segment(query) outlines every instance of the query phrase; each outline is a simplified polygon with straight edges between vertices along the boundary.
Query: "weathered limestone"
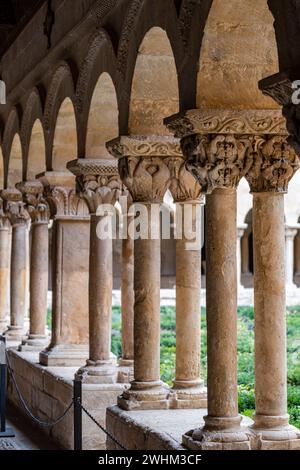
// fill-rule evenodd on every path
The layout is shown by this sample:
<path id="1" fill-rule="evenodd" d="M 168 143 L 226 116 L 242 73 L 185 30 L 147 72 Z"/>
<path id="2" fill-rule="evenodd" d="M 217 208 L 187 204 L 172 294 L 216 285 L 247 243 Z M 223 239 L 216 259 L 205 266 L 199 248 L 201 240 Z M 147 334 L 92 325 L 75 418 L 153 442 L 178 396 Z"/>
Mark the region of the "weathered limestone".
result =
<path id="1" fill-rule="evenodd" d="M 300 165 L 299 159 L 286 141 L 286 137 L 276 136 L 262 139 L 254 139 L 253 151 L 252 155 L 256 163 L 246 176 L 253 194 L 253 222 L 254 254 L 255 344 L 255 385 L 256 409 L 253 428 L 258 440 L 258 448 L 265 450 L 278 449 L 300 449 L 300 431 L 289 425 L 289 417 L 287 413 L 286 356 L 285 293 L 285 239 L 284 216 L 284 194 L 288 188 L 288 183 Z"/>
<path id="2" fill-rule="evenodd" d="M 44 194 L 51 211 L 53 219 L 53 267 L 52 334 L 50 346 L 40 353 L 40 360 L 43 365 L 52 366 L 81 366 L 88 357 L 88 293 L 89 271 L 89 245 L 90 219 L 88 209 L 84 201 L 76 195 L 74 176 L 69 173 L 62 173 L 49 172 L 40 177 L 45 187 Z"/>
<path id="3" fill-rule="evenodd" d="M 4 201 L 4 210 L 10 220 L 12 228 L 11 263 L 11 291 L 10 306 L 11 310 L 10 317 L 10 324 L 6 333 L 7 338 L 16 341 L 21 341 L 26 333 L 24 330 L 24 322 L 26 311 L 26 268 L 27 236 L 26 232 L 29 221 L 29 216 L 26 210 L 25 210 L 21 192 L 16 189 L 6 189 L 1 192 L 1 197 Z"/>
<path id="4" fill-rule="evenodd" d="M 201 187 L 192 175 L 185 169 L 185 161 L 182 156 L 169 159 L 169 167 L 172 177 L 170 188 L 176 207 L 176 321 L 176 375 L 170 399 L 170 407 L 175 408 L 202 408 L 207 406 L 207 393 L 200 378 L 201 356 L 201 307 L 200 303 L 201 289 L 201 205 L 204 201 L 201 192 Z"/>
<path id="5" fill-rule="evenodd" d="M 128 214 L 123 214 L 123 224 L 127 223 L 125 229 L 123 226 L 122 255 L 121 280 L 121 299 L 122 321 L 122 356 L 119 360 L 119 366 L 118 381 L 129 383 L 133 378 L 134 352 L 134 241 L 128 234 L 128 226 L 133 223 L 133 217 Z M 123 196 L 127 198 L 127 213 L 132 200 L 127 190 L 123 192 Z"/>
<path id="6" fill-rule="evenodd" d="M 8 294 L 10 282 L 9 280 L 10 274 L 10 230 L 10 223 L 8 218 L 5 214 L 3 210 L 3 201 L 0 197 L 0 334 L 4 332 L 8 324 L 9 314 L 9 301 Z"/>
<path id="7" fill-rule="evenodd" d="M 299 225 L 291 226 L 286 225 L 285 228 L 285 252 L 286 260 L 285 264 L 286 268 L 286 285 L 287 289 L 296 289 L 297 287 L 294 281 L 294 256 L 295 252 L 294 248 L 295 238 L 298 232 Z"/>
<path id="8" fill-rule="evenodd" d="M 176 136 L 181 138 L 181 145 L 187 168 L 197 180 L 206 196 L 206 288 L 208 380 L 208 412 L 204 419 L 206 425 L 183 435 L 183 444 L 190 449 L 246 449 L 250 449 L 250 433 L 241 426 L 241 417 L 238 413 L 237 386 L 237 221 L 237 202 L 236 189 L 240 180 L 244 175 L 250 163 L 247 152 L 251 144 L 247 136 L 237 135 L 242 131 L 251 128 L 252 122 L 257 126 L 257 116 L 247 117 L 241 113 L 237 116 L 222 114 L 215 119 L 210 118 L 217 115 L 215 110 L 206 113 L 200 110 L 193 110 L 181 115 L 167 119 L 166 123 Z"/>
<path id="9" fill-rule="evenodd" d="M 242 239 L 247 228 L 247 224 L 240 224 L 237 229 L 237 281 L 238 291 L 244 288 L 241 281 L 242 269 Z"/>
<path id="10" fill-rule="evenodd" d="M 47 346 L 49 341 L 46 332 L 47 303 L 48 285 L 49 238 L 48 233 L 48 226 L 50 215 L 49 207 L 43 196 L 44 188 L 42 183 L 38 181 L 22 183 L 16 186 L 22 192 L 24 201 L 27 210 L 31 218 L 31 246 L 30 269 L 30 321 L 29 334 L 27 339 L 23 341 L 20 350 L 40 350 Z"/>
<path id="11" fill-rule="evenodd" d="M 77 372 L 85 383 L 115 383 L 117 378 L 116 361 L 111 352 L 112 286 L 113 279 L 112 272 L 112 231 L 114 211 L 114 206 L 120 194 L 122 185 L 119 179 L 117 164 L 113 161 L 107 160 L 95 160 L 81 159 L 70 162 L 67 167 L 77 178 L 77 184 L 82 196 L 88 205 L 91 216 L 90 237 L 89 291 L 89 358 L 86 365 Z"/>
<path id="12" fill-rule="evenodd" d="M 153 138 L 133 137 L 122 137 L 107 144 L 109 152 L 119 159 L 119 170 L 121 179 L 131 194 L 136 211 L 140 210 L 145 218 L 140 229 L 140 237 L 134 240 L 134 291 L 135 295 L 134 314 L 134 379 L 131 383 L 130 389 L 125 391 L 118 401 L 120 407 L 127 410 L 135 408 L 146 409 L 168 408 L 167 394 L 169 389 L 160 381 L 160 237 L 160 228 L 159 217 L 153 216 L 153 207 L 158 209 L 170 182 L 170 172 L 166 163 L 166 157 L 170 156 L 169 152 L 171 148 L 168 139 L 164 141 Z"/>

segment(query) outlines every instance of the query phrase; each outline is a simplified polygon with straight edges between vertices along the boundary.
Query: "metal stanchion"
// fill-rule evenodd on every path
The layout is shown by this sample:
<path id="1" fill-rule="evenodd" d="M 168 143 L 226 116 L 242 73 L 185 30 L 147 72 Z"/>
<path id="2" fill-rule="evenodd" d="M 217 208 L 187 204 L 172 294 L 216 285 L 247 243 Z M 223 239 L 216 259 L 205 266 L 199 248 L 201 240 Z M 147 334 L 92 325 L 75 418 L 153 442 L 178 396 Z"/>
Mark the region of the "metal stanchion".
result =
<path id="1" fill-rule="evenodd" d="M 81 380 L 76 380 L 75 378 L 74 383 L 74 450 L 81 451 L 82 449 L 82 393 L 82 384 Z"/>
<path id="2" fill-rule="evenodd" d="M 6 428 L 6 378 L 7 374 L 6 353 L 6 346 L 5 337 L 0 336 L 0 438 L 13 437 L 15 436 L 14 431 L 10 428 Z"/>

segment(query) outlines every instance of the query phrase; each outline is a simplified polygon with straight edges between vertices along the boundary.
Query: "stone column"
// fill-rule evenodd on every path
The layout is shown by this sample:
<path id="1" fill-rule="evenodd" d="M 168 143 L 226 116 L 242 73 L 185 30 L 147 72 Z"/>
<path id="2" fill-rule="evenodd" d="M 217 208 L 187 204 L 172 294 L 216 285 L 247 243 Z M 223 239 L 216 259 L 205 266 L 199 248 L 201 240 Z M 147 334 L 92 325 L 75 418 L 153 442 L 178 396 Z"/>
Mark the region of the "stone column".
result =
<path id="1" fill-rule="evenodd" d="M 298 226 L 292 226 L 286 225 L 285 230 L 285 241 L 286 269 L 286 285 L 287 289 L 293 290 L 298 288 L 294 282 L 294 246 L 295 238 L 298 232 Z"/>
<path id="2" fill-rule="evenodd" d="M 9 241 L 10 233 L 10 223 L 8 218 L 5 214 L 3 210 L 3 202 L 0 198 L 0 335 L 5 331 L 8 324 L 9 313 L 9 309 L 8 292 L 10 285 L 9 276 L 10 278 L 10 239 Z"/>
<path id="3" fill-rule="evenodd" d="M 201 187 L 192 175 L 185 169 L 185 161 L 182 156 L 175 158 L 170 158 L 169 163 L 172 178 L 170 188 L 176 207 L 176 332 L 176 374 L 170 400 L 170 406 L 174 408 L 202 408 L 207 406 L 207 391 L 200 378 L 201 358 L 201 307 L 200 303 L 201 295 L 201 206 L 204 202 L 204 198 L 201 193 Z"/>
<path id="4" fill-rule="evenodd" d="M 48 269 L 49 243 L 48 228 L 50 213 L 48 205 L 43 196 L 44 188 L 42 183 L 37 181 L 22 183 L 16 186 L 22 192 L 24 201 L 27 210 L 31 218 L 31 244 L 30 267 L 30 320 L 29 335 L 23 342 L 19 349 L 23 351 L 29 350 L 34 350 L 39 351 L 49 343 L 46 333 L 47 305 L 48 283 Z"/>
<path id="5" fill-rule="evenodd" d="M 10 322 L 6 336 L 9 340 L 20 341 L 24 338 L 24 322 L 26 310 L 26 233 L 29 220 L 29 216 L 26 210 L 25 210 L 21 192 L 16 189 L 6 189 L 1 192 L 1 197 L 4 201 L 4 209 L 10 220 L 12 228 L 11 263 L 11 275 Z"/>
<path id="6" fill-rule="evenodd" d="M 69 162 L 68 168 L 77 178 L 77 186 L 88 205 L 91 216 L 90 237 L 89 289 L 89 358 L 85 366 L 80 369 L 77 374 L 86 383 L 115 383 L 117 379 L 116 357 L 111 354 L 112 295 L 113 280 L 112 265 L 113 217 L 115 215 L 114 206 L 119 197 L 122 185 L 119 179 L 118 169 L 115 161 L 105 160 L 95 160 L 82 159 Z"/>
<path id="7" fill-rule="evenodd" d="M 134 351 L 134 240 L 128 235 L 128 227 L 135 221 L 128 213 L 132 204 L 132 200 L 127 190 L 123 191 L 123 192 L 123 196 L 128 201 L 125 208 L 126 214 L 122 212 L 123 222 L 126 226 L 124 231 L 124 225 L 123 228 L 122 252 L 121 283 L 121 299 L 122 321 L 122 356 L 119 360 L 119 368 L 118 381 L 128 383 L 133 379 Z"/>
<path id="8" fill-rule="evenodd" d="M 253 156 L 255 164 L 246 176 L 253 195 L 254 272 L 255 342 L 255 389 L 256 409 L 253 428 L 258 440 L 258 448 L 263 450 L 276 449 L 300 449 L 300 431 L 289 425 L 289 417 L 287 413 L 287 386 L 286 343 L 285 254 L 284 199 L 284 194 L 288 188 L 288 183 L 299 166 L 299 159 L 287 143 L 286 137 L 280 136 L 266 136 L 262 139 L 254 139 L 253 147 Z"/>
<path id="9" fill-rule="evenodd" d="M 181 146 L 186 162 L 186 167 L 196 178 L 206 196 L 206 301 L 207 323 L 207 350 L 208 372 L 207 382 L 208 394 L 208 412 L 204 419 L 205 425 L 183 435 L 183 443 L 187 448 L 195 450 L 215 449 L 216 450 L 250 450 L 250 434 L 246 428 L 241 425 L 242 418 L 238 412 L 237 375 L 237 217 L 237 194 L 236 189 L 248 166 L 247 151 L 250 145 L 249 138 L 237 134 L 232 116 L 216 114 L 216 120 L 213 119 L 214 112 L 195 110 L 166 120 L 166 125 L 175 132 L 175 136 L 181 138 Z M 239 118 L 239 123 L 243 120 Z"/>
<path id="10" fill-rule="evenodd" d="M 88 296 L 89 274 L 89 248 L 90 218 L 88 208 L 85 202 L 76 195 L 75 186 L 75 177 L 69 172 L 64 173 L 48 172 L 41 179 L 44 185 L 44 195 L 49 206 L 53 220 L 52 270 L 53 276 L 52 321 L 52 334 L 50 346 L 40 353 L 40 362 L 47 366 L 66 366 L 79 367 L 88 359 Z"/>
<path id="11" fill-rule="evenodd" d="M 170 141 L 151 138 L 122 137 L 106 144 L 111 154 L 119 158 L 119 167 L 120 177 L 132 196 L 135 208 L 139 213 L 141 237 L 134 240 L 134 291 L 135 295 L 134 314 L 134 379 L 129 390 L 126 390 L 118 400 L 119 407 L 128 410 L 136 408 L 141 409 L 159 409 L 168 407 L 168 388 L 160 381 L 160 228 L 159 217 L 155 217 L 154 213 L 159 208 L 170 181 L 170 172 L 165 160 L 170 150 Z"/>
<path id="12" fill-rule="evenodd" d="M 247 224 L 242 224 L 238 226 L 237 231 L 237 281 L 238 291 L 243 289 L 244 287 L 242 284 L 241 280 L 242 270 L 242 245 L 241 247 L 242 242 L 242 238 L 247 228 Z"/>

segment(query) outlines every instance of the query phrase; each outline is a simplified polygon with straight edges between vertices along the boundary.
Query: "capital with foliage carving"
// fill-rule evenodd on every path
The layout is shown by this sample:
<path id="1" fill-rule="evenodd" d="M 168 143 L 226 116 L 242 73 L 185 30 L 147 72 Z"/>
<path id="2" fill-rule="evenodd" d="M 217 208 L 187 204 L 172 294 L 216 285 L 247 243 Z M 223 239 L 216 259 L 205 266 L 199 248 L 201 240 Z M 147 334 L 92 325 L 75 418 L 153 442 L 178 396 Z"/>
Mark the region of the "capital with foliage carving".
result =
<path id="1" fill-rule="evenodd" d="M 246 178 L 250 186 L 251 192 L 270 192 L 283 193 L 287 192 L 289 182 L 300 166 L 300 161 L 294 149 L 289 145 L 287 136 L 253 136 L 252 143 L 249 153 L 250 162 L 249 169 L 246 174 Z"/>
<path id="2" fill-rule="evenodd" d="M 132 197 L 134 202 L 151 203 L 161 203 L 168 188 L 171 182 L 171 173 L 168 165 L 170 157 L 177 157 L 181 155 L 180 146 L 179 141 L 172 138 L 165 137 L 124 136 L 107 143 L 108 151 L 119 160 L 119 174 L 124 184 L 128 189 Z"/>
<path id="3" fill-rule="evenodd" d="M 23 197 L 23 202 L 25 203 L 26 209 L 31 219 L 32 223 L 37 224 L 49 224 L 50 212 L 49 206 L 44 196 L 44 188 L 43 184 L 39 181 L 32 181 L 30 182 L 25 182 L 17 184 L 17 189 L 22 193 Z"/>
<path id="4" fill-rule="evenodd" d="M 86 202 L 89 208 L 90 214 L 96 214 L 98 207 L 104 204 L 114 205 L 120 197 L 122 190 L 122 184 L 119 175 L 117 162 L 109 160 L 78 159 L 68 163 L 67 168 L 76 176 L 77 190 L 80 195 Z"/>
<path id="5" fill-rule="evenodd" d="M 10 223 L 8 218 L 4 210 L 4 202 L 0 197 L 0 231 L 3 230 L 8 230 L 10 226 Z"/>
<path id="6" fill-rule="evenodd" d="M 7 189 L 1 191 L 0 195 L 3 201 L 3 208 L 4 212 L 7 216 L 10 221 L 11 225 L 14 227 L 22 225 L 28 225 L 29 221 L 30 221 L 30 217 L 28 213 L 25 208 L 25 205 L 23 201 L 22 194 L 19 190 L 15 188 Z"/>
<path id="7" fill-rule="evenodd" d="M 196 202 L 201 202 L 203 199 L 202 187 L 192 174 L 187 170 L 186 166 L 186 162 L 182 155 L 179 157 L 171 157 L 168 161 L 168 167 L 171 173 L 171 177 L 169 189 L 173 197 L 175 203 L 183 203 L 191 201 Z"/>

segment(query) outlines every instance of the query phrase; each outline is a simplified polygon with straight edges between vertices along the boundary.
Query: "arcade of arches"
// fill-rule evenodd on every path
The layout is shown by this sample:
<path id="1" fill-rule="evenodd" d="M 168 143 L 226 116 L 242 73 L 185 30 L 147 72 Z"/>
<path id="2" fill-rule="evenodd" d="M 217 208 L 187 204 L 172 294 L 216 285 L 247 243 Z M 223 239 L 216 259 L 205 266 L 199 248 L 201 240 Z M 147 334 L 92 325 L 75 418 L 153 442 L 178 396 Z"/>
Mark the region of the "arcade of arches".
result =
<path id="1" fill-rule="evenodd" d="M 300 302 L 300 161 L 299 107 L 290 99 L 299 68 L 300 12 L 299 1 L 261 0 L 117 0 L 63 0 L 58 8 L 54 2 L 51 28 L 43 28 L 49 2 L 42 3 L 1 53 L 0 74 L 7 87 L 7 105 L 0 105 L 0 333 L 4 333 L 18 384 L 32 412 L 42 420 L 55 420 L 71 401 L 74 375 L 83 382 L 83 403 L 126 449 L 300 449 L 300 431 L 289 424 L 287 405 L 285 321 L 286 294 L 289 304 Z M 112 204 L 122 213 L 121 199 L 144 205 L 151 222 L 151 208 L 167 204 L 174 232 L 181 208 L 189 208 L 194 222 L 204 226 L 204 246 L 187 250 L 188 239 L 135 238 L 101 239 L 96 233 L 100 222 L 110 224 L 113 212 L 99 213 L 100 204 Z M 255 304 L 255 392 L 256 410 L 252 421 L 238 414 L 237 385 L 237 301 Z M 176 370 L 172 388 L 160 380 L 160 287 L 173 291 L 176 305 Z M 119 291 L 122 314 L 122 356 L 117 359 L 111 351 L 113 293 Z M 118 449 L 93 423 L 83 420 L 84 449 Z M 200 379 L 200 310 L 205 301 L 207 316 L 207 384 Z M 72 448 L 72 416 L 68 416 L 48 433 L 63 448 Z M 9 382 L 9 400 L 22 412 L 14 388 Z M 48 306 L 51 313 L 51 330 L 46 320 Z"/>

